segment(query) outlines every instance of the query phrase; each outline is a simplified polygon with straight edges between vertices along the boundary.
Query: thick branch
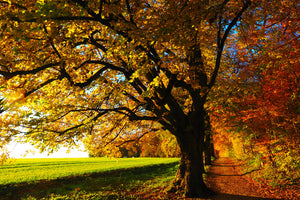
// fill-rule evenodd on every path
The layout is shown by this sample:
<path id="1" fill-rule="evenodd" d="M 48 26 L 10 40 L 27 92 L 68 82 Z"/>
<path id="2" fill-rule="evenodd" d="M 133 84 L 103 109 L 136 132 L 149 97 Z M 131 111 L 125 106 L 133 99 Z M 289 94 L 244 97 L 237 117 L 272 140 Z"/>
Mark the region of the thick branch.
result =
<path id="1" fill-rule="evenodd" d="M 149 120 L 154 121 L 152 120 L 157 120 L 157 117 L 151 116 L 142 116 L 138 115 L 132 110 L 126 107 L 117 107 L 119 108 L 105 109 L 98 109 L 98 112 L 101 113 L 116 112 L 122 114 L 123 114 L 129 117 L 129 120 L 133 121 L 144 120 Z"/>
<path id="2" fill-rule="evenodd" d="M 29 91 L 24 94 L 25 98 L 26 97 L 38 90 L 47 85 L 51 83 L 56 80 L 58 79 L 50 79 L 41 84 L 37 87 L 36 88 Z"/>
<path id="3" fill-rule="evenodd" d="M 19 71 L 9 72 L 0 70 L 0 74 L 7 78 L 11 78 L 18 75 L 22 75 L 35 74 L 39 72 L 48 68 L 55 67 L 53 66 L 57 66 L 61 63 L 59 62 L 54 63 L 46 64 L 40 67 L 30 70 L 23 71 Z"/>
<path id="4" fill-rule="evenodd" d="M 125 76 L 128 76 L 128 72 L 124 69 L 120 67 L 118 67 L 110 63 L 99 60 L 88 60 L 84 62 L 79 66 L 81 67 L 86 64 L 95 64 L 104 65 L 104 67 L 100 69 L 93 75 L 84 82 L 82 83 L 75 83 L 70 79 L 67 77 L 70 82 L 73 83 L 75 84 L 73 85 L 83 88 L 89 85 L 94 81 L 100 77 L 103 72 L 109 69 L 116 71 L 122 72 Z"/>
<path id="5" fill-rule="evenodd" d="M 0 99 L 0 115 L 3 111 L 4 113 L 3 100 L 4 99 Z"/>
<path id="6" fill-rule="evenodd" d="M 89 108 L 83 108 L 81 109 L 75 109 L 69 110 L 65 113 L 63 114 L 59 114 L 60 116 L 50 122 L 55 122 L 63 118 L 71 113 L 78 112 L 84 112 L 95 111 L 96 113 L 97 109 Z"/>
<path id="7" fill-rule="evenodd" d="M 63 21 L 78 21 L 76 20 L 81 21 L 99 21 L 97 20 L 96 19 L 92 17 L 80 16 L 58 16 L 56 17 L 51 17 L 50 19 L 54 20 Z"/>
<path id="8" fill-rule="evenodd" d="M 99 43 L 97 41 L 94 37 L 95 33 L 96 34 L 100 32 L 97 30 L 95 32 L 94 30 L 90 37 L 91 43 L 95 46 L 100 49 L 104 52 L 107 52 L 107 48 Z"/>
<path id="9" fill-rule="evenodd" d="M 208 86 L 210 89 L 215 84 L 218 73 L 220 67 L 221 59 L 222 55 L 226 40 L 231 30 L 236 24 L 239 19 L 242 15 L 244 11 L 246 11 L 249 6 L 251 5 L 251 1 L 249 0 L 247 0 L 244 4 L 243 8 L 240 11 L 230 23 L 226 29 L 224 34 L 222 38 L 221 39 L 220 33 L 221 25 L 222 25 L 219 21 L 219 28 L 217 45 L 218 45 L 217 55 L 215 67 L 212 77 Z"/>

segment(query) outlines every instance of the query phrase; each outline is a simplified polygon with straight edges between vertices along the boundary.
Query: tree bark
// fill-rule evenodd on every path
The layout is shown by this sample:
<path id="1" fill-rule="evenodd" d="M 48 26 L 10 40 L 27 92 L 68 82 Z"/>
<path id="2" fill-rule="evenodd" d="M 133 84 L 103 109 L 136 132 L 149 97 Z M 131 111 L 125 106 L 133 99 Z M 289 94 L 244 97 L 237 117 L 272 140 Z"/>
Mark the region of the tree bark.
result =
<path id="1" fill-rule="evenodd" d="M 179 134 L 182 136 L 176 136 L 179 145 L 181 150 L 181 158 L 179 167 L 175 177 L 171 191 L 180 191 L 184 192 L 185 196 L 190 198 L 197 197 L 207 197 L 211 195 L 212 191 L 208 189 L 204 182 L 203 177 L 203 173 L 205 172 L 203 159 L 204 143 L 205 132 L 204 117 L 199 116 L 195 123 L 191 122 L 192 126 L 186 128 L 183 134 Z"/>
<path id="2" fill-rule="evenodd" d="M 216 158 L 214 146 L 214 143 L 212 141 L 210 145 L 211 145 L 211 154 L 213 158 Z"/>
<path id="3" fill-rule="evenodd" d="M 211 165 L 211 158 L 212 154 L 211 143 L 211 137 L 212 137 L 211 133 L 211 129 L 210 118 L 207 112 L 205 112 L 205 139 L 204 143 L 205 149 L 204 148 L 205 161 L 205 165 Z"/>
<path id="4" fill-rule="evenodd" d="M 209 165 L 213 164 L 211 162 L 212 151 L 211 146 L 212 148 L 211 141 L 211 136 L 210 132 L 208 133 L 206 133 L 205 138 L 205 152 L 204 150 L 205 158 L 205 165 Z"/>

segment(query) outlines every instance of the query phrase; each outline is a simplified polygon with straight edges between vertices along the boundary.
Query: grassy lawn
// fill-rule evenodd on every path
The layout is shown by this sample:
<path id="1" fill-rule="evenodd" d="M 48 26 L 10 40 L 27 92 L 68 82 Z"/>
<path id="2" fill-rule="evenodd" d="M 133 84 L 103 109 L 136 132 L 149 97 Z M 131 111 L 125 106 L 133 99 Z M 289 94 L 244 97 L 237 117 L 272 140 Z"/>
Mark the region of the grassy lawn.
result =
<path id="1" fill-rule="evenodd" d="M 17 159 L 11 164 L 0 167 L 0 199 L 25 199 L 29 200 L 38 199 L 110 199 L 170 199 L 164 191 L 171 184 L 178 166 L 178 158 L 167 159 L 161 158 L 124 158 L 120 159 L 98 158 L 82 158 L 80 159 Z M 171 199 L 177 199 L 174 195 Z"/>
<path id="2" fill-rule="evenodd" d="M 45 159 L 16 159 L 11 161 L 11 164 L 6 164 L 0 167 L 0 185 L 13 183 L 28 182 L 39 180 L 48 179 L 55 179 L 60 177 L 64 177 L 72 175 L 80 175 L 90 173 L 94 173 L 113 170 L 125 168 L 137 167 L 142 166 L 158 164 L 165 164 L 179 160 L 176 158 L 114 158 L 69 158 L 65 159 L 57 158 L 47 158 Z"/>

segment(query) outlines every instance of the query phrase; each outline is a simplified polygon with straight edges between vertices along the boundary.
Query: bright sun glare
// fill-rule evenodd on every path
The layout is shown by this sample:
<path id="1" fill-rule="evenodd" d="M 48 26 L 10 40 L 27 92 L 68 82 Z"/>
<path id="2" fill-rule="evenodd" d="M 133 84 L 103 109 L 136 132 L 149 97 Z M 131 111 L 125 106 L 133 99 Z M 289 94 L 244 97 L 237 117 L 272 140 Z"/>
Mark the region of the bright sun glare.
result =
<path id="1" fill-rule="evenodd" d="M 41 153 L 38 152 L 40 151 L 32 146 L 33 145 L 27 144 L 21 144 L 16 142 L 11 142 L 7 148 L 10 153 L 10 157 L 15 158 L 73 158 L 88 157 L 88 153 L 86 152 L 84 152 L 80 149 L 74 149 L 67 153 L 67 148 L 63 147 L 61 147 L 58 151 L 53 153 L 53 154 L 48 155 L 47 152 Z"/>

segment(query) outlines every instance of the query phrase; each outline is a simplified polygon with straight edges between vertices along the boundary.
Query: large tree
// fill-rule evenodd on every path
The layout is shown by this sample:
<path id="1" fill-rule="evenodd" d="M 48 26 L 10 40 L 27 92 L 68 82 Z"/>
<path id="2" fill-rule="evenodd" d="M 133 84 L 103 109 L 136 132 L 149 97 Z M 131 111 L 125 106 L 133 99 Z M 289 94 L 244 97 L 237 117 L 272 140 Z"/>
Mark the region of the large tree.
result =
<path id="1" fill-rule="evenodd" d="M 179 168 L 175 178 L 173 188 L 177 190 L 183 190 L 188 197 L 196 197 L 206 195 L 208 190 L 203 181 L 203 157 L 205 130 L 205 111 L 204 106 L 208 95 L 215 83 L 221 64 L 221 59 L 227 39 L 244 12 L 250 7 L 251 0 L 218 0 L 214 1 L 200 0 L 104 0 L 93 1 L 71 0 L 37 1 L 28 0 L 24 1 L 1 1 L 0 18 L 1 33 L 0 74 L 2 96 L 6 96 L 7 112 L 2 114 L 4 125 L 1 129 L 2 142 L 6 142 L 24 130 L 23 139 L 34 141 L 43 151 L 61 144 L 73 144 L 85 137 L 99 137 L 103 142 L 103 149 L 109 144 L 121 145 L 128 140 L 135 140 L 141 137 L 150 129 L 162 129 L 167 130 L 176 137 L 181 150 L 181 159 Z"/>

